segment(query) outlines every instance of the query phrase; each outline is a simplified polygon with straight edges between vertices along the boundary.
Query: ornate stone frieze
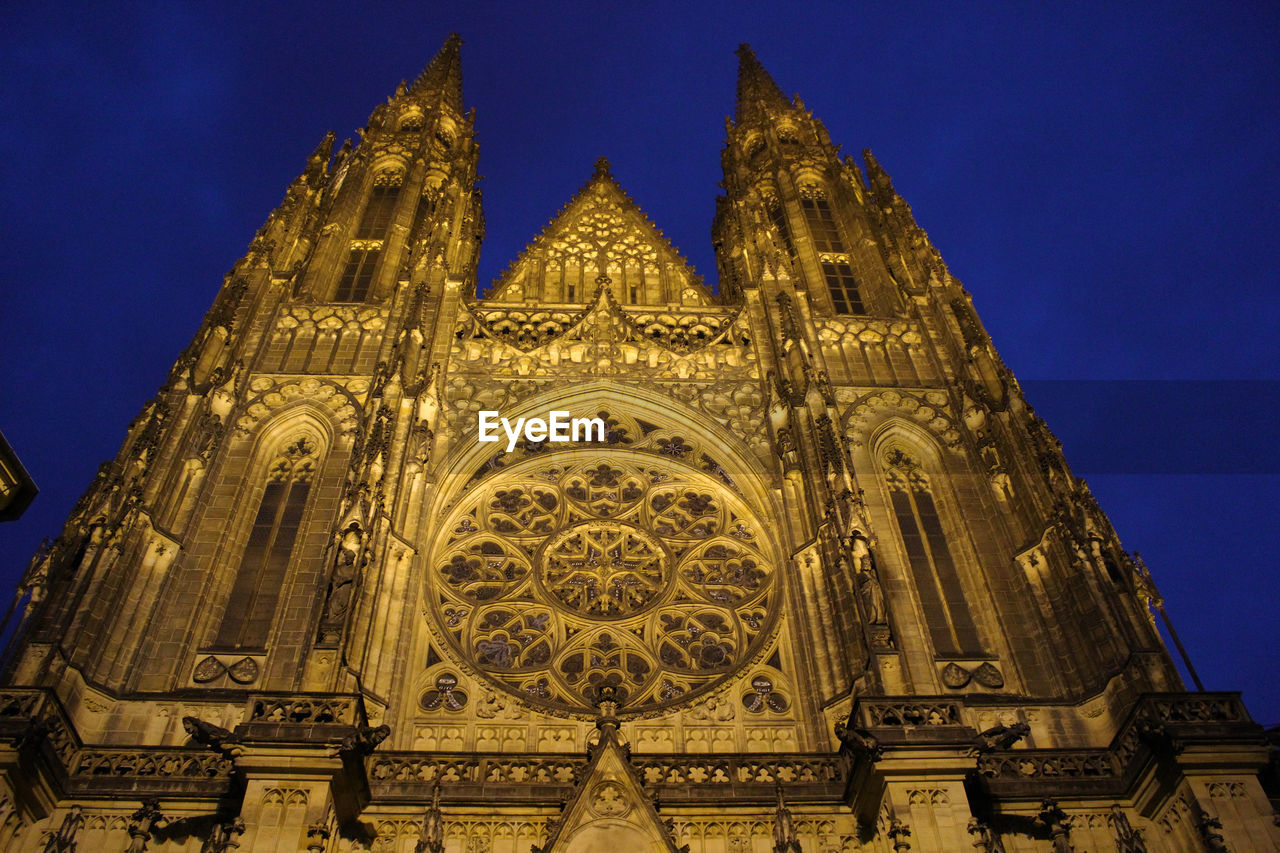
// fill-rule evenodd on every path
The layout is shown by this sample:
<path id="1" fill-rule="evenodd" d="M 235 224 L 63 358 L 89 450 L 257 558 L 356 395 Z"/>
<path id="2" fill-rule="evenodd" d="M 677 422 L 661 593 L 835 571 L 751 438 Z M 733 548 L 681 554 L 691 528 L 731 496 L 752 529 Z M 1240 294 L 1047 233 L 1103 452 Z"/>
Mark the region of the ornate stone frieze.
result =
<path id="1" fill-rule="evenodd" d="M 909 320 L 842 317 L 814 319 L 819 341 L 825 346 L 857 347 L 868 344 L 883 344 L 887 342 L 896 342 L 912 349 L 919 347 L 924 340 L 919 324 Z"/>
<path id="2" fill-rule="evenodd" d="M 837 400 L 849 403 L 844 410 L 844 435 L 852 446 L 862 446 L 872 427 L 883 418 L 897 416 L 924 426 L 936 435 L 943 444 L 953 448 L 959 445 L 961 434 L 952 414 L 948 396 L 945 392 L 924 390 L 917 391 L 891 390 L 871 391 L 855 397 L 854 389 L 837 389 Z"/>
<path id="3" fill-rule="evenodd" d="M 729 377 L 758 378 L 757 357 L 747 335 L 745 318 L 732 314 L 685 313 L 629 312 L 619 307 L 607 290 L 602 290 L 584 311 L 574 314 L 572 305 L 560 310 L 536 310 L 514 307 L 474 308 L 460 314 L 451 349 L 451 361 L 461 369 L 473 365 L 499 376 L 583 375 L 605 377 L 639 373 L 659 378 L 710 379 Z"/>
<path id="4" fill-rule="evenodd" d="M 363 406 L 362 399 L 369 386 L 368 379 L 353 378 L 342 381 L 312 377 L 276 377 L 260 375 L 249 383 L 251 396 L 236 424 L 236 434 L 241 437 L 249 436 L 257 425 L 276 411 L 296 401 L 305 400 L 324 407 L 330 411 L 332 417 L 344 434 L 350 434 L 358 427 Z"/>

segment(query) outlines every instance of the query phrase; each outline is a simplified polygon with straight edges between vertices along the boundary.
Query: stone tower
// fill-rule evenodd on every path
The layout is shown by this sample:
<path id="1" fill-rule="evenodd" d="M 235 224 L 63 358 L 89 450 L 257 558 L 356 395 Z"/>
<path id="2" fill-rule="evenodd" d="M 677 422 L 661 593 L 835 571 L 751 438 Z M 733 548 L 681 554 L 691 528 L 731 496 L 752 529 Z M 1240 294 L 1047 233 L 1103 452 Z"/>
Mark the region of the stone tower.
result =
<path id="1" fill-rule="evenodd" d="M 875 159 L 841 159 L 819 120 L 781 90 L 744 45 L 713 232 L 720 284 L 710 290 L 599 161 L 579 191 L 478 300 L 475 264 L 484 232 L 472 114 L 463 108 L 458 37 L 452 36 L 422 74 L 375 109 L 355 146 L 327 135 L 227 278 L 201 328 L 49 547 L 35 557 L 22 583 L 30 598 L 0 687 L 0 851 L 265 851 L 689 851 L 1222 850 L 1271 849 L 1278 836 L 1259 775 L 1271 752 L 1236 694 L 1186 693 L 1155 626 L 1160 601 L 1145 566 L 1131 557 L 996 353 L 970 302 Z M 525 427 L 483 442 L 486 412 Z M 575 425 L 559 441 L 553 412 Z"/>

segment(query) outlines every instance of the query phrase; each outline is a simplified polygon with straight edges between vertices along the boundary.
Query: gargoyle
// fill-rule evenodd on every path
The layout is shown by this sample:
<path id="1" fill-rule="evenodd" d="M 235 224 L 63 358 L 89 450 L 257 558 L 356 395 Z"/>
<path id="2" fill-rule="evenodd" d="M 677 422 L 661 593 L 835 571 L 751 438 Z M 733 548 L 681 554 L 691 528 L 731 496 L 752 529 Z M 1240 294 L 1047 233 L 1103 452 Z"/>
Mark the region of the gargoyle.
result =
<path id="1" fill-rule="evenodd" d="M 1019 722 L 1010 727 L 1000 723 L 982 732 L 977 736 L 973 750 L 976 753 L 985 753 L 997 750 L 1007 750 L 1030 733 L 1030 727 L 1025 723 Z"/>
<path id="2" fill-rule="evenodd" d="M 843 749 L 847 749 L 852 755 L 859 757 L 865 756 L 873 762 L 878 761 L 883 753 L 883 747 L 875 736 L 866 730 L 848 726 L 843 722 L 838 722 L 835 727 L 835 734 L 840 741 Z"/>
<path id="3" fill-rule="evenodd" d="M 333 750 L 334 754 L 349 752 L 354 752 L 361 755 L 368 755 L 384 740 L 390 735 L 390 726 L 384 724 L 376 727 L 361 726 L 343 739 L 338 747 Z"/>
<path id="4" fill-rule="evenodd" d="M 211 749 L 220 750 L 239 742 L 239 738 L 232 732 L 192 716 L 183 716 L 183 727 L 194 741 Z"/>

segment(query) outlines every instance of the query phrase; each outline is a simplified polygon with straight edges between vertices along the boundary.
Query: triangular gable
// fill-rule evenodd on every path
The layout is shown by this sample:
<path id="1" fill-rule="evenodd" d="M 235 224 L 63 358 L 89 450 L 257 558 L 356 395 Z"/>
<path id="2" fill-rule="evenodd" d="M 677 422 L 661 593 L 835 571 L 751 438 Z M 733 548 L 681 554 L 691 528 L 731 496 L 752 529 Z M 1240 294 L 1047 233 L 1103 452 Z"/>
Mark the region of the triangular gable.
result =
<path id="1" fill-rule="evenodd" d="M 600 158 L 593 176 L 496 281 L 486 300 L 511 303 L 531 300 L 543 304 L 581 304 L 587 302 L 601 284 L 605 284 L 620 305 L 679 306 L 702 306 L 714 304 L 713 297 L 694 270 L 613 178 L 606 160 Z"/>
<path id="2" fill-rule="evenodd" d="M 599 722 L 600 737 L 573 797 L 565 807 L 560 819 L 549 827 L 548 840 L 542 848 L 534 847 L 534 853 L 674 853 L 687 853 L 687 848 L 677 847 L 668 828 L 643 790 L 639 778 L 630 764 L 627 749 L 619 740 L 615 719 L 607 717 Z"/>

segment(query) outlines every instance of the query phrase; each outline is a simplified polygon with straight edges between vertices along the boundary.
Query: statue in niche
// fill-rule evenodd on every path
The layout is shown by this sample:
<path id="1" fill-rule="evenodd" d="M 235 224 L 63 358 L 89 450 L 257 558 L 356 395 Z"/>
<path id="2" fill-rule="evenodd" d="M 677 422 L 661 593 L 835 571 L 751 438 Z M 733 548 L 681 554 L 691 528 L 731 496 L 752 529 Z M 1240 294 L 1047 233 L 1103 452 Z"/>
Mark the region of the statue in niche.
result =
<path id="1" fill-rule="evenodd" d="M 864 614 L 869 623 L 875 625 L 887 625 L 887 614 L 884 593 L 875 570 L 868 560 L 865 571 L 859 571 L 859 593 L 863 604 Z"/>

